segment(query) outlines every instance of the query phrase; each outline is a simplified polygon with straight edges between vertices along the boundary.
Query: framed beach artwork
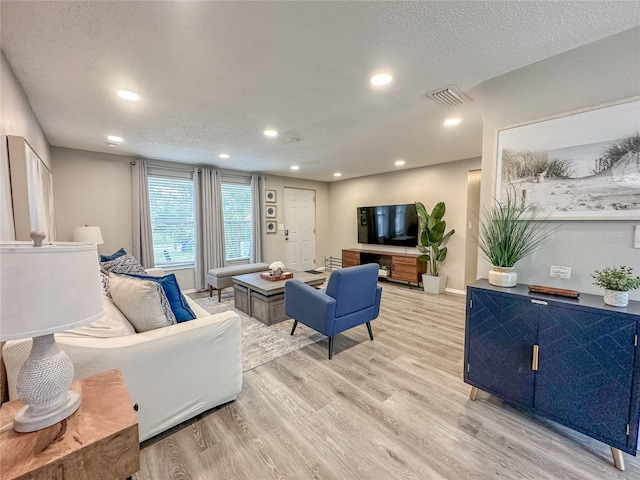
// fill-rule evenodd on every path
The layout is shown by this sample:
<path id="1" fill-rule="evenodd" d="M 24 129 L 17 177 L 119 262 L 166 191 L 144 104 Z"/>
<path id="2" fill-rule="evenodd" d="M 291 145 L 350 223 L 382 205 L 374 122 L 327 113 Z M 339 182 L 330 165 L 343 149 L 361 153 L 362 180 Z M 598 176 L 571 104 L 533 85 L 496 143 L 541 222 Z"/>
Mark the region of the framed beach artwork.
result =
<path id="1" fill-rule="evenodd" d="M 498 130 L 495 197 L 501 201 L 505 199 L 507 191 L 513 189 L 523 202 L 537 204 L 538 214 L 551 220 L 640 220 L 640 99 L 616 104 L 524 125 Z"/>

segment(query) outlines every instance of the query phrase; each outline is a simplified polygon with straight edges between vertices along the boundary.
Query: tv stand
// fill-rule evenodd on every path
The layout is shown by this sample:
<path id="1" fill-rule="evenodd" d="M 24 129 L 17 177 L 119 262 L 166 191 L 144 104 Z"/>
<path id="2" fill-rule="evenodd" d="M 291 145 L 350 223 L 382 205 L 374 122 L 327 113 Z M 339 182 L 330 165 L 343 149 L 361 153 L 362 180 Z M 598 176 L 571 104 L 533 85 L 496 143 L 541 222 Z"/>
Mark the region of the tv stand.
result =
<path id="1" fill-rule="evenodd" d="M 370 263 L 377 263 L 382 267 L 386 267 L 390 270 L 386 277 L 391 280 L 407 282 L 410 288 L 414 282 L 418 286 L 421 280 L 421 276 L 426 270 L 426 263 L 419 261 L 419 254 L 408 254 L 380 251 L 365 249 L 344 249 L 342 252 L 342 268 Z"/>

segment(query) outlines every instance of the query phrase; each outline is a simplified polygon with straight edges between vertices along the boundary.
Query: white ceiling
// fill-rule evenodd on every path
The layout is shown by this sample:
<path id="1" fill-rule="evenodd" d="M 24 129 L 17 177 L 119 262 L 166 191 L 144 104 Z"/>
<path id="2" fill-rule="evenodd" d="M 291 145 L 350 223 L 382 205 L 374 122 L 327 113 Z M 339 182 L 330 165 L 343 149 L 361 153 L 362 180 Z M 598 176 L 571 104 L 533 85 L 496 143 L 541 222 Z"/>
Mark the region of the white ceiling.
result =
<path id="1" fill-rule="evenodd" d="M 578 1 L 282 2 L 194 2 L 190 1 L 132 2 L 1 1 L 1 44 L 52 146 L 203 164 L 333 182 L 333 171 L 342 171 L 343 179 L 394 170 L 395 159 L 406 159 L 405 169 L 473 157 L 481 155 L 482 113 L 481 82 L 640 24 L 640 1 Z M 426 92 L 453 83 L 475 100 L 459 109 L 446 109 L 423 97 Z M 392 72 L 395 79 L 389 87 L 374 89 L 368 84 L 371 74 L 382 69 Z M 125 88 L 137 92 L 143 99 L 133 104 L 117 97 L 114 91 Z M 117 150 L 106 146 L 106 135 L 118 135 L 126 139 Z M 451 115 L 464 118 L 458 127 L 442 127 L 442 121 Z M 267 139 L 261 131 L 270 126 L 282 132 L 277 139 Z M 232 155 L 227 161 L 217 158 L 222 151 Z M 286 143 L 286 137 L 300 137 L 299 143 Z M 292 163 L 300 166 L 300 172 L 290 172 Z"/>

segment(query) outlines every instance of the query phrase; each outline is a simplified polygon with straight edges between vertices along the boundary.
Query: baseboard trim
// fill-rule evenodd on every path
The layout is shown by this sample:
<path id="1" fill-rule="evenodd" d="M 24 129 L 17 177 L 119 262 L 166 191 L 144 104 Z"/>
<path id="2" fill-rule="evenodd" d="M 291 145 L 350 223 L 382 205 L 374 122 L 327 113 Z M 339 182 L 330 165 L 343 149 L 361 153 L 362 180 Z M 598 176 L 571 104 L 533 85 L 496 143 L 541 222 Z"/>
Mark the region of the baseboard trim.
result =
<path id="1" fill-rule="evenodd" d="M 456 289 L 450 288 L 445 288 L 445 292 L 450 293 L 461 295 L 465 295 L 467 293 L 463 290 Z"/>

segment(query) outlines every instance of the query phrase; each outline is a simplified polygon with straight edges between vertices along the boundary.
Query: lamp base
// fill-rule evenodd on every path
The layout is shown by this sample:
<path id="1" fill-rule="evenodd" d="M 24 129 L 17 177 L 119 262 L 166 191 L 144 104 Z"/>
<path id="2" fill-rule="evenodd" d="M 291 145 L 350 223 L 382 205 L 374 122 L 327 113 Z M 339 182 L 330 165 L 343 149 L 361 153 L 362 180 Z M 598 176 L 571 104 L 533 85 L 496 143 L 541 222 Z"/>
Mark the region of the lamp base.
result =
<path id="1" fill-rule="evenodd" d="M 26 406 L 17 412 L 14 419 L 14 430 L 18 432 L 31 432 L 46 428 L 59 422 L 65 419 L 75 412 L 80 407 L 81 401 L 80 393 L 73 391 L 68 391 L 64 402 L 54 407 L 38 409 L 32 406 Z"/>
<path id="2" fill-rule="evenodd" d="M 14 430 L 20 432 L 31 432 L 48 427 L 66 418 L 77 410 L 81 402 L 80 393 L 70 390 L 74 375 L 72 360 L 56 345 L 54 334 L 47 334 L 42 336 L 33 337 L 31 352 L 19 372 L 16 387 L 18 395 L 24 402 L 26 406 L 18 412 L 14 419 Z"/>

